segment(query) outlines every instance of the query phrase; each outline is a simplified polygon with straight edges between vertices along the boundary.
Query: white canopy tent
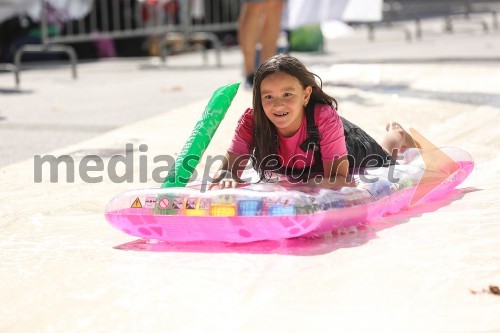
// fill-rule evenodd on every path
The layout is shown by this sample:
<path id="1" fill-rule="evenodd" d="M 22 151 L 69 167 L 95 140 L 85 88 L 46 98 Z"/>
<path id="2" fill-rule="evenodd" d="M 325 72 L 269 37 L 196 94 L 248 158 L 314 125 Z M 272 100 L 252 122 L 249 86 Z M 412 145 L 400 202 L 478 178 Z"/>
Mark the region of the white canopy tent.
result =
<path id="1" fill-rule="evenodd" d="M 285 28 L 292 29 L 306 25 L 336 20 L 346 22 L 376 22 L 382 20 L 382 0 L 316 0 L 312 1 L 308 0 L 288 0 L 287 8 L 283 23 Z"/>
<path id="2" fill-rule="evenodd" d="M 40 18 L 41 4 L 40 0 L 0 0 L 0 23 L 14 16 L 23 15 L 27 15 L 37 22 Z M 45 0 L 48 2 L 55 8 L 64 13 L 68 18 L 78 19 L 84 17 L 92 9 L 93 0 Z"/>

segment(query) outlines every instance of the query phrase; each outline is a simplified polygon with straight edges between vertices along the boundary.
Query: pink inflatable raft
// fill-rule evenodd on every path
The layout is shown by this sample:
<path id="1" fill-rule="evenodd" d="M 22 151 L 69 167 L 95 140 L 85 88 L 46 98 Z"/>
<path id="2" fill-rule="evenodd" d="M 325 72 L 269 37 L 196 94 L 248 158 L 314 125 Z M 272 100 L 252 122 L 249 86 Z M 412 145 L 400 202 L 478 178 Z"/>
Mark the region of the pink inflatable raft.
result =
<path id="1" fill-rule="evenodd" d="M 367 169 L 357 176 L 358 187 L 333 190 L 296 184 L 283 180 L 278 182 L 253 184 L 235 189 L 214 190 L 201 192 L 198 185 L 183 187 L 133 190 L 118 195 L 110 201 L 104 214 L 111 225 L 129 235 L 145 238 L 180 242 L 206 240 L 241 243 L 263 240 L 273 240 L 303 236 L 314 236 L 341 228 L 366 224 L 386 215 L 445 195 L 465 180 L 472 170 L 474 164 L 469 154 L 456 148 L 440 148 L 439 153 L 448 156 L 430 167 L 428 161 L 436 161 L 432 151 L 423 154 L 415 149 L 407 151 L 401 164 L 388 168 Z"/>

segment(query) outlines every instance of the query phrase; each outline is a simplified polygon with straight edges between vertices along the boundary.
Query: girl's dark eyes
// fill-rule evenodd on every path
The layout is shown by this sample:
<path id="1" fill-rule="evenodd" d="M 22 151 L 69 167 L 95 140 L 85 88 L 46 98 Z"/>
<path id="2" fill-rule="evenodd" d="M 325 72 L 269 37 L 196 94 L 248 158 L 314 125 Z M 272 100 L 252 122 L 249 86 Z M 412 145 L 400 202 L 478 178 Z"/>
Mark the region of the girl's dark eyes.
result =
<path id="1" fill-rule="evenodd" d="M 273 98 L 272 95 L 265 95 L 261 98 L 266 99 L 271 99 Z M 292 96 L 292 93 L 285 93 L 284 92 L 283 97 L 288 97 Z"/>

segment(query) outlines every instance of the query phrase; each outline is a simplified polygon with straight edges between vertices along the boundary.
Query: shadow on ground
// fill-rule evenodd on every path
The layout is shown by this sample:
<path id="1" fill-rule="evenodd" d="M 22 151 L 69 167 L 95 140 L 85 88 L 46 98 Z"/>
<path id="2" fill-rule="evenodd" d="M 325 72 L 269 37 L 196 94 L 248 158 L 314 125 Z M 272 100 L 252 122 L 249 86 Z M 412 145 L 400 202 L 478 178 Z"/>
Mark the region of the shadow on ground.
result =
<path id="1" fill-rule="evenodd" d="M 35 92 L 32 90 L 28 90 L 13 88 L 0 88 L 0 94 L 4 94 L 6 95 L 13 94 L 11 95 L 18 94 L 32 94 Z"/>

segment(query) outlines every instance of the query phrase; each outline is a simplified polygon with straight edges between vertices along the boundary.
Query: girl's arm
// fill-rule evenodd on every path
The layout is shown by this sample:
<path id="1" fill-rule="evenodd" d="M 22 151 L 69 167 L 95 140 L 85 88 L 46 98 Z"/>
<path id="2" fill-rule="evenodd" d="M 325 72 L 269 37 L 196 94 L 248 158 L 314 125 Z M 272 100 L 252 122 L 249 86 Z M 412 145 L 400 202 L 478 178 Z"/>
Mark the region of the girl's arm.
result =
<path id="1" fill-rule="evenodd" d="M 346 155 L 333 161 L 323 161 L 324 173 L 324 177 L 318 182 L 313 178 L 307 183 L 318 185 L 325 188 L 355 187 L 356 186 L 355 182 L 351 180 L 349 173 L 349 162 Z"/>

